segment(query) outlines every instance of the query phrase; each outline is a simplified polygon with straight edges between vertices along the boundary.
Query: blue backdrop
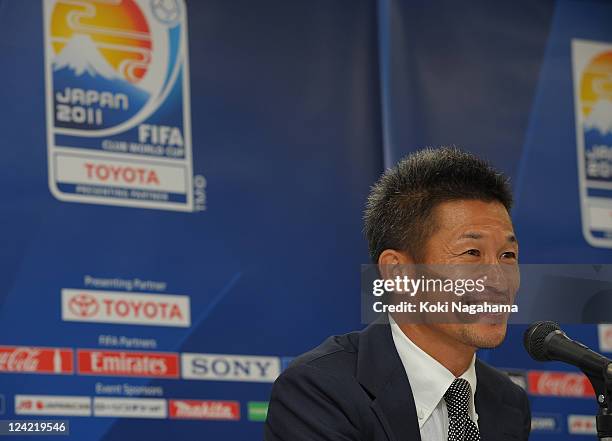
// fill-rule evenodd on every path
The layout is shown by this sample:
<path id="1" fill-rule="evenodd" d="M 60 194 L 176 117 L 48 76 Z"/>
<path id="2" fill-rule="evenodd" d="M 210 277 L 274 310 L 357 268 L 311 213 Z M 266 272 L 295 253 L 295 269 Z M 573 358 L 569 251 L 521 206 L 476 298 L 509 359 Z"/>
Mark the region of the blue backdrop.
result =
<path id="1" fill-rule="evenodd" d="M 0 0 L 0 129 L 3 147 L 0 154 L 0 363 L 0 418 L 69 418 L 73 439 L 236 439 L 259 439 L 273 376 L 296 355 L 315 346 L 327 336 L 360 328 L 359 281 L 361 264 L 369 262 L 360 219 L 367 191 L 383 170 L 405 154 L 425 146 L 456 144 L 487 158 L 511 177 L 517 200 L 513 218 L 521 246 L 522 263 L 609 263 L 610 249 L 590 245 L 584 238 L 580 202 L 571 39 L 579 39 L 612 44 L 612 5 L 604 2 L 485 2 L 370 0 L 313 0 L 306 2 L 197 0 L 179 4 L 186 16 L 189 85 L 184 92 L 191 123 L 191 163 L 188 187 L 206 203 L 187 211 L 121 206 L 100 199 L 99 203 L 60 200 L 50 192 L 49 182 L 57 177 L 49 162 L 49 98 L 44 48 L 61 52 L 61 40 L 48 44 L 55 28 L 47 28 L 40 0 Z M 531 439 L 574 439 L 572 432 L 592 430 L 587 421 L 574 416 L 593 415 L 597 407 L 576 378 L 541 377 L 538 370 L 567 371 L 561 364 L 537 365 L 522 351 L 522 327 L 513 325 L 503 346 L 480 356 L 509 371 L 530 390 L 533 411 L 540 426 Z M 186 298 L 188 323 L 162 326 L 132 310 L 115 309 L 95 319 L 88 308 L 72 310 L 71 296 L 81 293 L 104 309 L 103 294 L 115 300 Z M 87 368 L 91 355 L 141 358 L 154 351 L 168 364 L 166 374 L 138 373 L 134 366 Z M 600 343 L 595 325 L 568 327 L 573 335 L 597 350 Z M 149 21 L 158 1 L 135 2 Z M 127 286 L 136 279 L 158 282 L 145 287 Z M 152 386 L 128 397 L 129 386 Z M 98 160 L 122 156 L 100 152 Z"/>

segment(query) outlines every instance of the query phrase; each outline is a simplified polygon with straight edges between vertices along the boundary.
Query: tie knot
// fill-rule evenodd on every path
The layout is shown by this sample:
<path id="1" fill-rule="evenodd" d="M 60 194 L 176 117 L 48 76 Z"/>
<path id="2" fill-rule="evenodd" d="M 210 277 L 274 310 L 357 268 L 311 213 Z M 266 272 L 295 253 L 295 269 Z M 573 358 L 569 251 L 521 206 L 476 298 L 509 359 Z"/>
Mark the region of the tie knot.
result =
<path id="1" fill-rule="evenodd" d="M 469 382 L 462 378 L 456 378 L 443 396 L 446 402 L 449 416 L 468 415 L 468 406 L 471 396 L 471 388 Z"/>

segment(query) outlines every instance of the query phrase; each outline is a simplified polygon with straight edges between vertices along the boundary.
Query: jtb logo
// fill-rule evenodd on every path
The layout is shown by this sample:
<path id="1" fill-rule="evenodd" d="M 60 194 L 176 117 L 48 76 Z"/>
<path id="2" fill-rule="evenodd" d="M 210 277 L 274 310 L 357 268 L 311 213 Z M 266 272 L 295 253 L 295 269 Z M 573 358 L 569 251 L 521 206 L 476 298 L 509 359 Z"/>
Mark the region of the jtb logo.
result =
<path id="1" fill-rule="evenodd" d="M 47 132 L 50 189 L 59 200 L 115 205 L 188 211 L 194 210 L 190 122 L 186 11 L 182 0 L 153 1 L 149 0 L 77 1 L 44 0 L 46 70 Z"/>
<path id="2" fill-rule="evenodd" d="M 277 357 L 257 356 L 235 355 L 213 354 L 203 354 L 183 353 L 181 362 L 183 378 L 189 379 L 210 380 L 240 381 L 251 382 L 274 382 L 280 373 L 280 359 Z"/>

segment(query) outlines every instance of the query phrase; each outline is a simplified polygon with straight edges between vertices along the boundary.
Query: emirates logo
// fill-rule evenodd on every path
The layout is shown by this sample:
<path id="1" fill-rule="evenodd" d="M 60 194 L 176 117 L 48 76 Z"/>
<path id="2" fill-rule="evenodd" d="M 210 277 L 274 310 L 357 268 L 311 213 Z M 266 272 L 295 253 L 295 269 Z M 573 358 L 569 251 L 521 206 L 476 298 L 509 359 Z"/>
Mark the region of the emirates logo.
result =
<path id="1" fill-rule="evenodd" d="M 80 317 L 91 317 L 97 314 L 99 308 L 99 304 L 97 300 L 91 295 L 85 293 L 81 293 L 76 295 L 69 300 L 69 308 L 72 313 Z"/>

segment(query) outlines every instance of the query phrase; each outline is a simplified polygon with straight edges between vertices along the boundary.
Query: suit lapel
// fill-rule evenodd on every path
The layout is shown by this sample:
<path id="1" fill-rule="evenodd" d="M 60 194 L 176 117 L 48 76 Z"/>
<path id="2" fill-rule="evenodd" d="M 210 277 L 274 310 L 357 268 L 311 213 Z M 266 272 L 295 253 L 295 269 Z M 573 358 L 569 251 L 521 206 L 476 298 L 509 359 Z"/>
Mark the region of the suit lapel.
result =
<path id="1" fill-rule="evenodd" d="M 504 411 L 502 401 L 502 391 L 499 384 L 494 384 L 493 380 L 487 373 L 481 362 L 477 359 L 476 364 L 477 386 L 476 385 L 475 403 L 476 411 L 478 415 L 478 423 L 481 441 L 499 441 L 507 438 L 504 432 L 505 425 L 504 416 Z"/>
<path id="2" fill-rule="evenodd" d="M 389 324 L 381 320 L 369 326 L 360 334 L 357 370 L 357 379 L 372 399 L 372 408 L 391 441 L 421 441 L 413 394 L 409 382 L 393 341 Z M 506 415 L 513 410 L 507 408 L 502 399 L 504 392 L 493 376 L 487 370 L 492 368 L 483 365 L 477 358 L 476 365 L 477 384 L 475 398 L 475 404 L 481 441 L 515 440 L 516 436 L 511 433 L 513 428 L 508 427 Z"/>
<path id="3" fill-rule="evenodd" d="M 360 334 L 357 371 L 357 379 L 372 398 L 372 407 L 385 429 L 390 440 L 397 441 L 421 441 L 413 395 L 404 369 L 392 339 L 391 331 L 389 325 L 380 321 L 369 326 Z"/>

